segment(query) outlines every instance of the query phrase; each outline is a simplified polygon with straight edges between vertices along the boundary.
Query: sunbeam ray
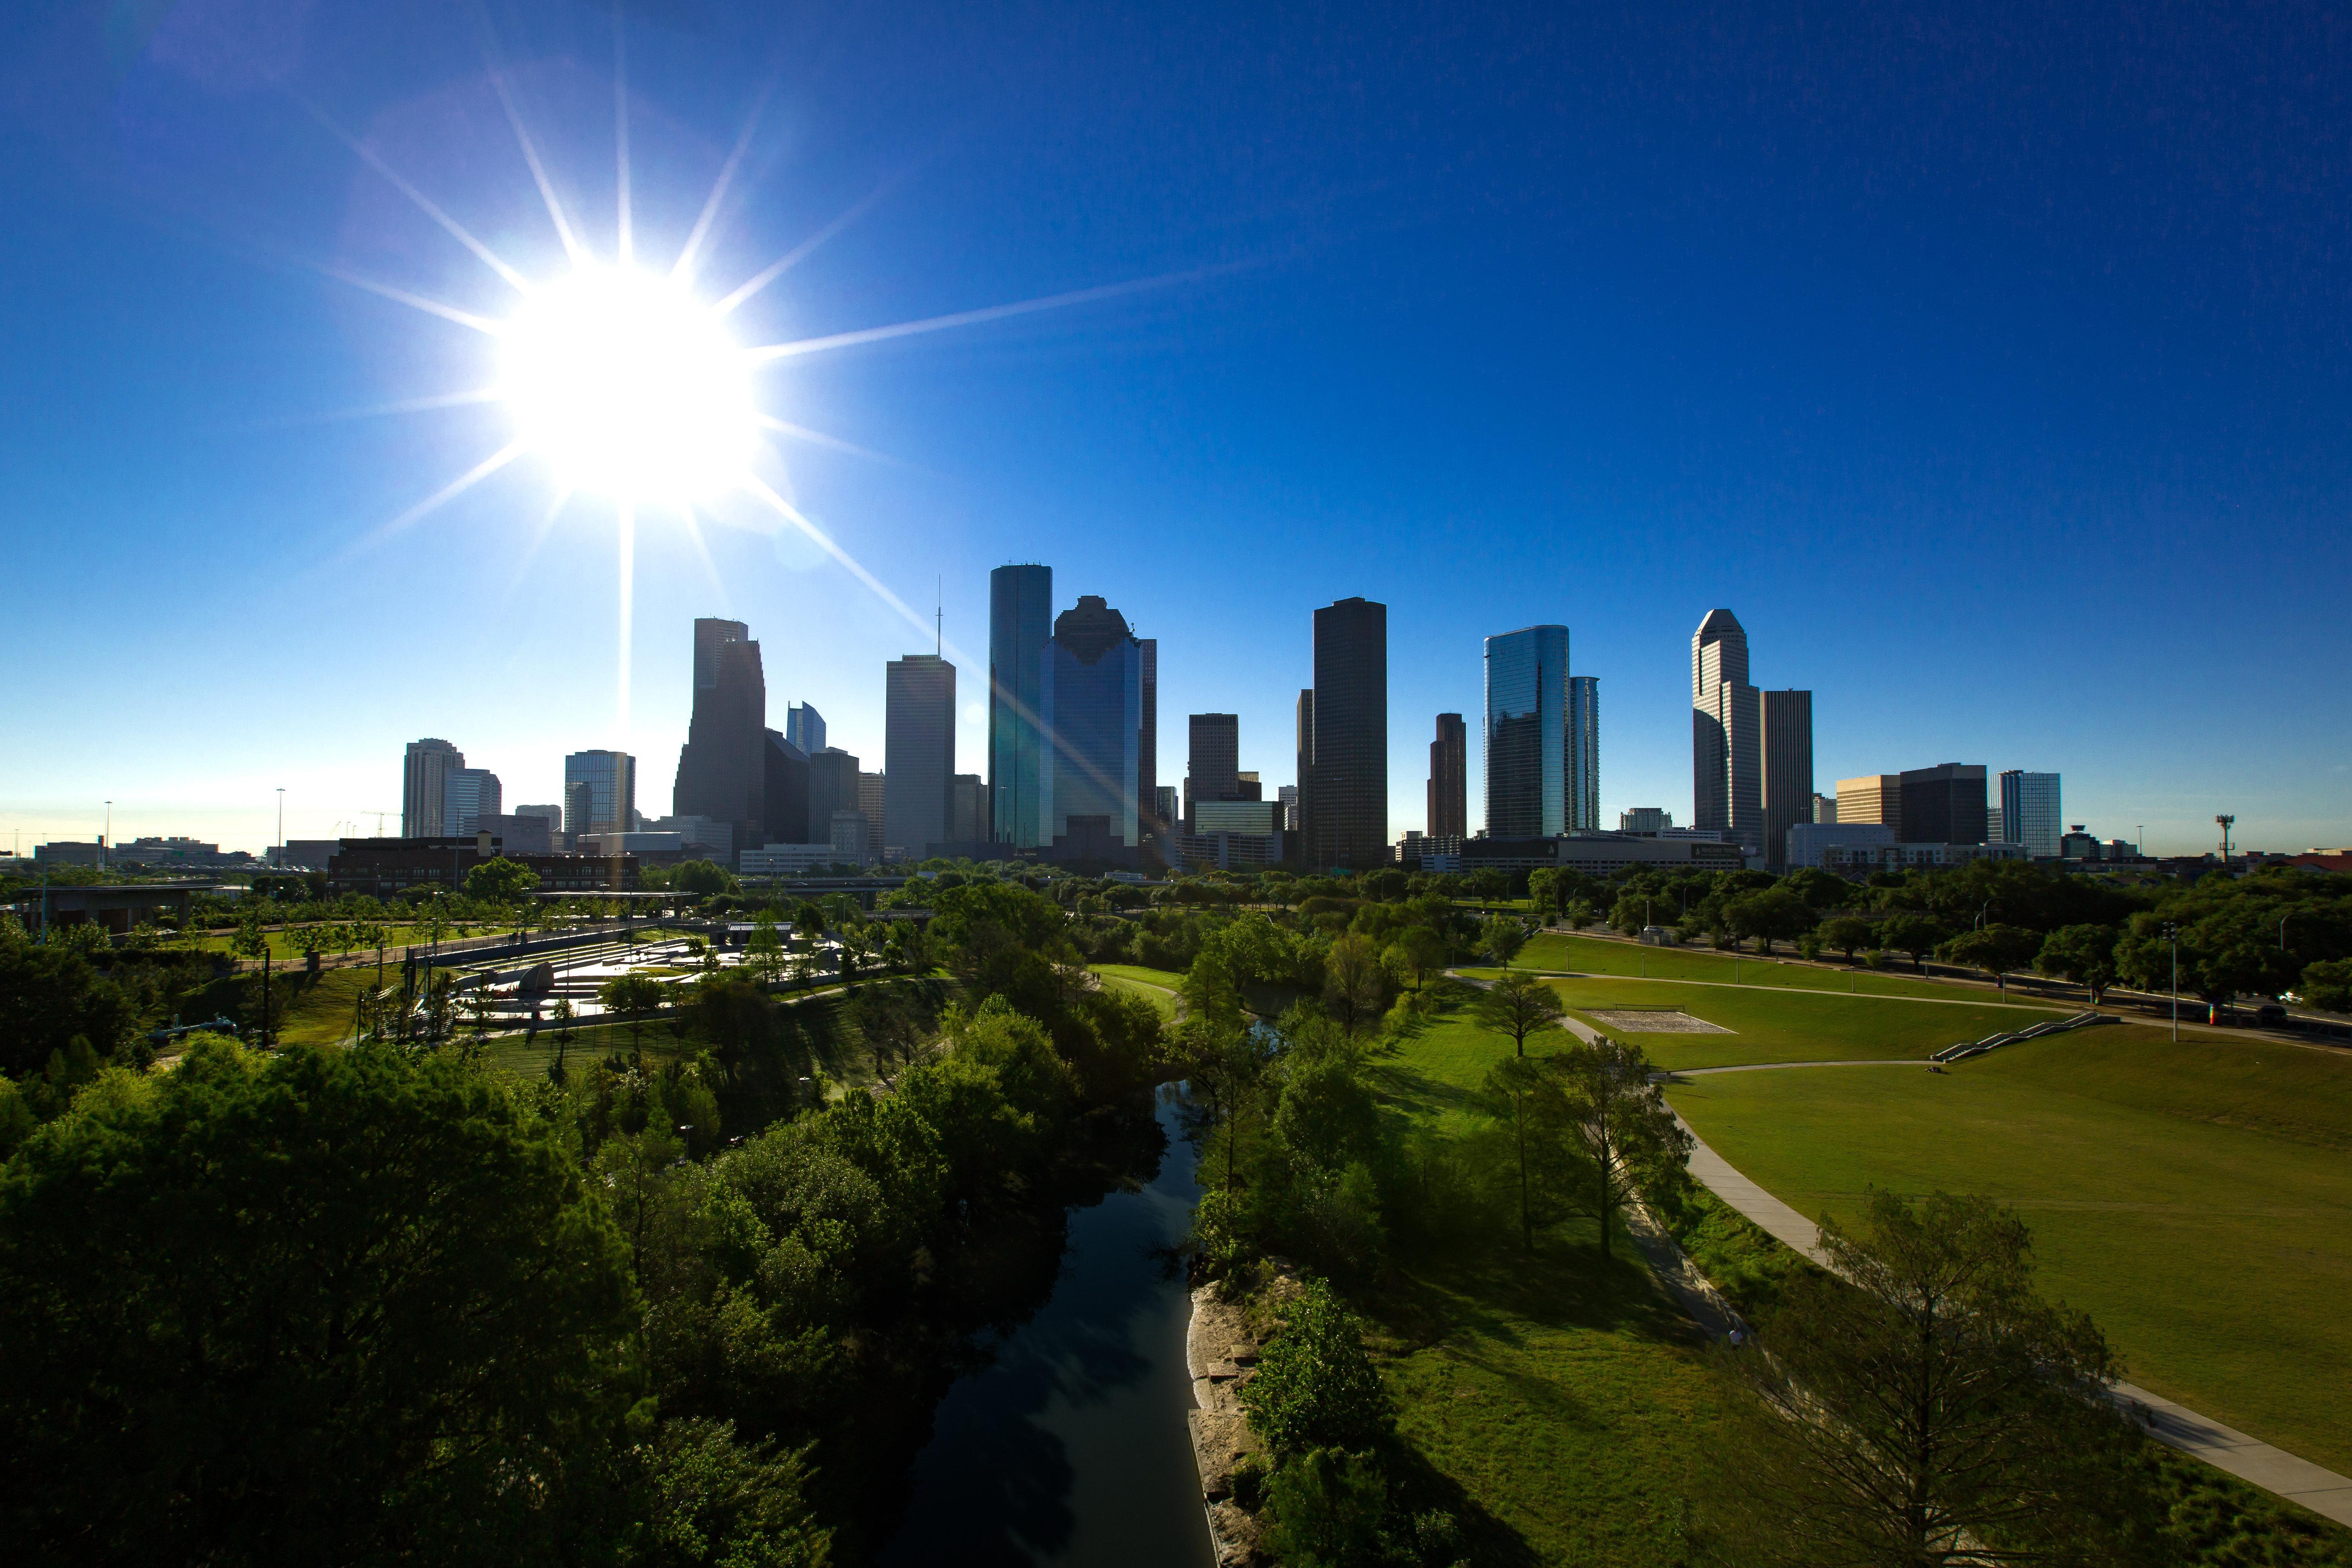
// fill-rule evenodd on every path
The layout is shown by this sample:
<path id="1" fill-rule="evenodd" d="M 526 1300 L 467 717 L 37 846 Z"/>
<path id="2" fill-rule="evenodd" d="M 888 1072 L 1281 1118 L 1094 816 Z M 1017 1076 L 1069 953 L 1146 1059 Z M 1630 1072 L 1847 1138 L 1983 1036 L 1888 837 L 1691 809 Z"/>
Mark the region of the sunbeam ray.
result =
<path id="1" fill-rule="evenodd" d="M 616 740 L 621 749 L 628 749 L 630 713 L 633 621 L 635 517 L 633 504 L 625 499 L 617 502 L 618 564 L 618 623 L 617 730 Z"/>
<path id="2" fill-rule="evenodd" d="M 345 131 L 312 101 L 289 89 L 289 95 L 322 126 L 433 220 L 519 291 L 528 293 L 530 287 L 525 279 L 398 173 L 378 154 Z"/>
<path id="3" fill-rule="evenodd" d="M 863 447 L 808 427 L 789 422 L 763 413 L 755 416 L 755 422 L 764 428 L 796 439 L 847 454 L 903 468 L 908 466 L 901 460 L 884 453 Z"/>
<path id="4" fill-rule="evenodd" d="M 701 530 L 696 511 L 690 502 L 681 502 L 679 506 L 680 515 L 689 538 L 706 572 L 719 608 L 723 614 L 731 613 L 730 599 Z"/>
<path id="5" fill-rule="evenodd" d="M 588 253 L 567 218 L 534 143 L 523 121 L 501 69 L 492 68 L 490 78 L 567 256 L 576 268 L 588 259 Z"/>
<path id="6" fill-rule="evenodd" d="M 263 427 L 278 428 L 303 426 L 383 416 L 391 416 L 477 405 L 496 400 L 499 395 L 494 389 L 484 388 L 467 392 L 427 396 L 306 415 L 296 415 L 264 422 Z"/>
<path id="7" fill-rule="evenodd" d="M 423 500 L 372 531 L 353 548 L 360 549 L 382 543 L 512 462 L 524 452 L 524 443 L 517 439 Z"/>
<path id="8" fill-rule="evenodd" d="M 962 327 L 1033 313 L 1070 307 L 1194 280 L 1215 269 L 1202 269 L 1155 277 L 885 326 L 754 348 L 743 352 L 757 365 L 782 359 L 912 335 Z"/>
<path id="9" fill-rule="evenodd" d="M 629 128 L 628 119 L 625 7 L 620 0 L 614 0 L 614 101 L 616 148 L 617 222 L 618 226 L 617 258 L 622 267 L 632 265 L 634 258 Z"/>
<path id="10" fill-rule="evenodd" d="M 501 324 L 489 319 L 360 275 L 327 263 L 301 263 L 324 275 L 350 285 L 488 335 L 498 336 L 502 331 Z"/>
<path id="11" fill-rule="evenodd" d="M 822 549 L 917 629 L 929 632 L 934 629 L 930 621 L 909 607 L 826 533 L 757 476 L 749 476 L 745 481 L 748 492 L 765 503 Z"/>
<path id="12" fill-rule="evenodd" d="M 680 282 L 690 281 L 700 248 L 711 230 L 721 205 L 776 86 L 773 77 L 756 99 L 739 138 L 723 165 L 670 274 Z"/>
<path id="13" fill-rule="evenodd" d="M 524 553 L 500 599 L 501 607 L 510 601 L 514 594 L 529 578 L 530 570 L 559 517 L 576 492 L 567 487 L 559 487 L 534 530 Z"/>
<path id="14" fill-rule="evenodd" d="M 851 206 L 825 226 L 735 289 L 712 307 L 714 313 L 725 317 L 860 217 L 893 188 L 898 182 L 895 176 Z"/>

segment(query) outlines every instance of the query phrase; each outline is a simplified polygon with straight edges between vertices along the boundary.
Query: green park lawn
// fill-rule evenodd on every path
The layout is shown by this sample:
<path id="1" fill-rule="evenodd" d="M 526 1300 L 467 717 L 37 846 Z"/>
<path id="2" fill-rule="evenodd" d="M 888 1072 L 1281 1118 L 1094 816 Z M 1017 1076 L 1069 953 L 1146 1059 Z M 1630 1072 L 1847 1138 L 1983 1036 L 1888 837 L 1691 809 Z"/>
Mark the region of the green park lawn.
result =
<path id="1" fill-rule="evenodd" d="M 1675 1086 L 1670 1098 L 1695 1130 L 1735 1166 L 1806 1215 L 1853 1215 L 1868 1185 L 1981 1194 L 2017 1207 L 2032 1229 L 2042 1289 L 2090 1312 L 2125 1358 L 2128 1379 L 2326 1467 L 2352 1469 L 2352 1321 L 2342 1305 L 2352 1291 L 2352 1055 L 2252 1040 L 2169 1042 L 2160 1028 L 2126 1025 L 2075 1032 L 2008 1047 L 1939 1074 L 1893 1069 L 1793 1069 L 1705 1077 Z"/>
<path id="2" fill-rule="evenodd" d="M 1657 948 L 1637 943 L 1549 931 L 1531 938 L 1514 963 L 1518 967 L 1707 983 L 1873 994 L 1933 996 L 1975 1000 L 1984 994 L 1978 988 L 1843 963 L 1832 958 L 1830 967 L 1693 948 Z"/>
<path id="3" fill-rule="evenodd" d="M 1108 978 L 1120 979 L 1150 987 L 1157 987 L 1166 991 L 1179 991 L 1186 978 L 1182 972 L 1125 964 L 1097 964 L 1092 966 L 1097 973 Z"/>
<path id="4" fill-rule="evenodd" d="M 1660 1067 L 1672 1068 L 1783 1061 L 1924 1058 L 1945 1047 L 2063 1016 L 2063 1010 L 2004 1006 L 1969 992 L 1965 1001 L 1848 994 L 1804 990 L 1767 991 L 1684 983 L 1581 978 L 1549 982 L 1570 1011 L 1604 1033 L 1641 1046 Z M 1730 1034 L 1652 1033 L 1588 1016 L 1593 1009 L 1674 1009 L 1728 1030 Z"/>
<path id="5" fill-rule="evenodd" d="M 1676 1531 L 1716 1421 L 1697 1330 L 1657 1291 L 1643 1265 L 1626 1249 L 1604 1263 L 1588 1221 L 1544 1236 L 1532 1260 L 1507 1244 L 1397 1258 L 1382 1286 L 1352 1296 L 1399 1406 L 1401 1430 L 1419 1460 L 1435 1470 L 1456 1499 L 1474 1562 L 1667 1565 L 1684 1561 Z M 1414 1121 L 1457 1133 L 1471 1125 L 1466 1095 L 1511 1046 L 1454 1011 L 1378 1065 L 1378 1087 L 1389 1104 Z"/>

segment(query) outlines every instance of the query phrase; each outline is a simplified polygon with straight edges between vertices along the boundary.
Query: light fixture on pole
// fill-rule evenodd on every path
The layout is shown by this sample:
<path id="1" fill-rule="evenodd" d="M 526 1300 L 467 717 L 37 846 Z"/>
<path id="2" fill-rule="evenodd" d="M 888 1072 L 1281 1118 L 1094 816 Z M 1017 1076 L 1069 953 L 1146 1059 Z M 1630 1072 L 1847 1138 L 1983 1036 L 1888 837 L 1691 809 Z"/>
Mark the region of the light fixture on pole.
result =
<path id="1" fill-rule="evenodd" d="M 2178 947 L 2177 942 L 2178 928 L 2174 922 L 2166 921 L 2161 929 L 2170 949 L 2171 969 L 2171 1040 L 2178 1043 L 2179 1007 L 2178 1003 Z"/>
<path id="2" fill-rule="evenodd" d="M 2221 827 L 2221 858 L 2225 868 L 2230 857 L 2230 833 L 2235 820 L 2234 814 L 2220 814 L 2215 816 L 2214 821 Z"/>
<path id="3" fill-rule="evenodd" d="M 278 805 L 276 844 L 273 862 L 280 870 L 284 868 L 283 806 L 285 791 L 282 786 L 277 788 Z"/>

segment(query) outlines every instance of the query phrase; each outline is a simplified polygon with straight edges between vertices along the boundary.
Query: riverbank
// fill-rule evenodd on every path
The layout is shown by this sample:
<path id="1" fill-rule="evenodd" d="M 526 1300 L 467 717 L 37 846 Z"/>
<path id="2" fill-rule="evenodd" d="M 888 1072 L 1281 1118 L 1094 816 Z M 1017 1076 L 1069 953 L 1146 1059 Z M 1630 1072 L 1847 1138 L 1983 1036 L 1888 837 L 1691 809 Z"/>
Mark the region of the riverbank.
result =
<path id="1" fill-rule="evenodd" d="M 1256 1321 L 1248 1307 L 1226 1299 L 1223 1285 L 1212 1282 L 1193 1289 L 1186 1335 L 1186 1358 L 1195 1406 L 1187 1415 L 1202 1496 L 1219 1568 L 1255 1568 L 1270 1561 L 1260 1543 L 1258 1521 L 1236 1498 L 1235 1472 L 1246 1459 L 1264 1454 L 1263 1445 L 1250 1430 L 1238 1397 L 1241 1387 L 1255 1374 L 1262 1346 Z M 1273 1259 L 1274 1279 L 1265 1289 L 1277 1297 L 1296 1289 L 1300 1281 L 1296 1267 L 1282 1259 Z"/>

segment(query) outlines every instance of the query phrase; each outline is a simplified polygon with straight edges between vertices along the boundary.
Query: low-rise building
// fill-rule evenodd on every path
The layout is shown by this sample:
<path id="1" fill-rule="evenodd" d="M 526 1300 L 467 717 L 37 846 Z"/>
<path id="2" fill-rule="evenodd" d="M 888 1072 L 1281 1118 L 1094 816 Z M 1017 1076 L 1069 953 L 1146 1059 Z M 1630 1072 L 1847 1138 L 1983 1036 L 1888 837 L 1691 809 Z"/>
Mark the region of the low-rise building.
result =
<path id="1" fill-rule="evenodd" d="M 1878 847 L 1895 843 L 1893 828 L 1879 823 L 1832 823 L 1795 824 L 1787 830 L 1786 858 L 1790 869 L 1823 868 L 1825 854 L 1833 847 Z"/>
<path id="2" fill-rule="evenodd" d="M 1977 860 L 2023 860 L 2029 858 L 2022 846 L 2008 844 L 1888 843 L 1874 845 L 1831 845 L 1822 849 L 1822 868 L 1855 880 L 1874 871 L 1900 871 L 1911 868 L 1955 866 Z"/>
<path id="3" fill-rule="evenodd" d="M 107 863 L 107 845 L 100 839 L 86 843 L 78 841 L 58 841 L 36 846 L 33 858 L 37 868 L 64 867 L 100 868 Z"/>
<path id="4" fill-rule="evenodd" d="M 1602 877 L 1628 868 L 1681 865 L 1706 869 L 1737 869 L 1745 867 L 1748 858 L 1741 846 L 1707 838 L 1601 832 L 1517 840 L 1475 838 L 1464 842 L 1462 856 L 1464 870 L 1494 869 L 1511 871 L 1559 867 Z"/>
<path id="5" fill-rule="evenodd" d="M 770 844 L 759 848 L 745 848 L 739 857 L 739 873 L 745 878 L 772 878 L 803 875 L 841 866 L 863 867 L 862 845 L 858 855 L 845 859 L 841 850 L 830 842 L 819 844 Z"/>
<path id="6" fill-rule="evenodd" d="M 329 893 L 362 892 L 379 897 L 394 897 L 413 888 L 434 886 L 459 889 L 473 868 L 502 855 L 502 847 L 495 836 L 479 832 L 474 836 L 409 838 L 356 838 L 341 840 L 327 867 Z M 506 855 L 538 875 L 540 893 L 635 890 L 639 881 L 639 861 L 631 854 L 613 855 Z"/>

